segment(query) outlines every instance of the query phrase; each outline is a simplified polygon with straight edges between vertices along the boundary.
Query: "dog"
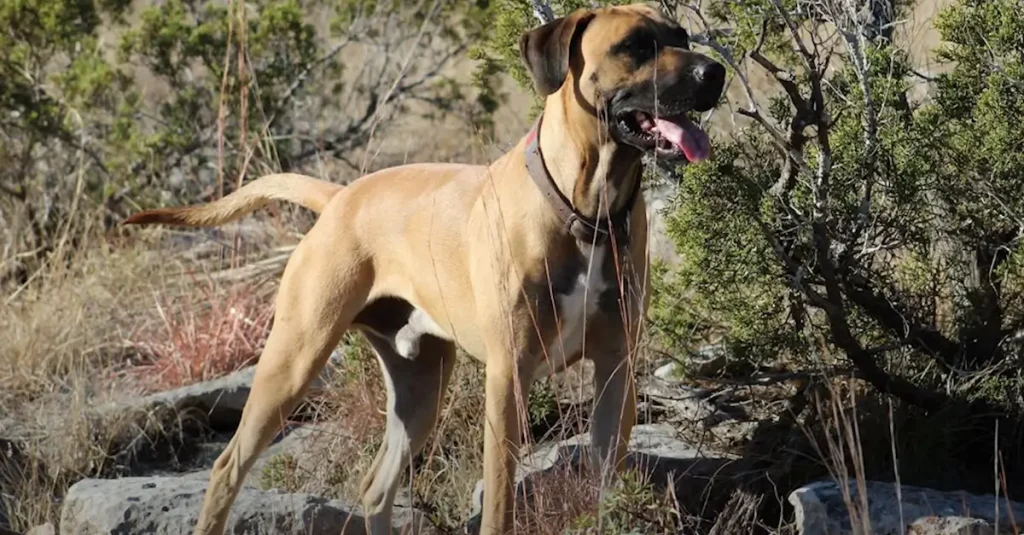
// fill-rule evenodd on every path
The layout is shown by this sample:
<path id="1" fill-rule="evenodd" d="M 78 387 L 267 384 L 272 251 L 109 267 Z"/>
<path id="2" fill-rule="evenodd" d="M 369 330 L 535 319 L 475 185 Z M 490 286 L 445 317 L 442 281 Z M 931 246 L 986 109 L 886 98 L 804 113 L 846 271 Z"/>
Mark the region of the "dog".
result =
<path id="1" fill-rule="evenodd" d="M 281 427 L 346 331 L 360 330 L 376 353 L 387 385 L 387 424 L 382 444 L 360 487 L 367 528 L 373 534 L 390 533 L 392 506 L 401 477 L 434 428 L 459 346 L 485 366 L 484 489 L 481 534 L 505 533 L 513 528 L 513 489 L 527 392 L 534 379 L 561 371 L 585 357 L 593 362 L 595 397 L 591 422 L 592 461 L 607 482 L 622 469 L 636 410 L 631 358 L 649 302 L 646 210 L 641 188 L 643 154 L 683 164 L 709 157 L 708 136 L 686 115 L 716 107 L 724 88 L 725 68 L 708 57 L 690 50 L 687 32 L 655 7 L 639 4 L 577 11 L 524 33 L 519 42 L 521 57 L 545 106 L 533 128 L 508 152 L 486 166 L 437 163 L 408 164 L 375 172 L 345 186 L 295 174 L 266 175 L 209 204 L 139 212 L 125 222 L 199 227 L 225 224 L 278 199 L 319 212 L 318 219 L 294 250 L 284 270 L 276 300 L 276 314 L 236 433 L 214 464 L 195 534 L 222 534 L 230 508 L 248 471 Z"/>

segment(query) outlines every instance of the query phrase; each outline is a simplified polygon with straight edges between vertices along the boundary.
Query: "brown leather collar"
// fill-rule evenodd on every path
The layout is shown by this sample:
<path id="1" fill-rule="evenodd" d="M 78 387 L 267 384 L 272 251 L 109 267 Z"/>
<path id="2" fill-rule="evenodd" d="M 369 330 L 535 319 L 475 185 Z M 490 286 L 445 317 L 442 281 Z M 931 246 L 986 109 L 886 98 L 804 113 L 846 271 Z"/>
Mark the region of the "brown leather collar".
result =
<path id="1" fill-rule="evenodd" d="M 623 246 L 629 243 L 629 222 L 631 213 L 641 190 L 641 179 L 638 177 L 628 200 L 622 209 L 608 217 L 595 219 L 587 217 L 577 211 L 557 186 L 547 169 L 539 146 L 539 134 L 543 114 L 537 119 L 527 138 L 525 154 L 526 167 L 530 176 L 550 203 L 558 216 L 563 221 L 566 231 L 581 242 L 599 245 L 607 241 L 610 236 L 614 236 L 616 246 Z"/>

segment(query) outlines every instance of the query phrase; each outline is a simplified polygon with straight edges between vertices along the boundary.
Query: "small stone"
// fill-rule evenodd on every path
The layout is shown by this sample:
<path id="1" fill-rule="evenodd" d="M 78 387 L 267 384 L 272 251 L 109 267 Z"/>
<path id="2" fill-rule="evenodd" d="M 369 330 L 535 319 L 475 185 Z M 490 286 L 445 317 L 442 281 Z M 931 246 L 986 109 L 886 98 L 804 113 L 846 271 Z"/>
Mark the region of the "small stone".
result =
<path id="1" fill-rule="evenodd" d="M 680 363 L 675 361 L 671 361 L 655 369 L 654 376 L 664 380 L 671 380 L 679 378 L 683 374 L 684 370 Z"/>
<path id="2" fill-rule="evenodd" d="M 46 523 L 41 525 L 36 526 L 28 530 L 24 535 L 57 535 L 57 531 L 52 523 Z"/>

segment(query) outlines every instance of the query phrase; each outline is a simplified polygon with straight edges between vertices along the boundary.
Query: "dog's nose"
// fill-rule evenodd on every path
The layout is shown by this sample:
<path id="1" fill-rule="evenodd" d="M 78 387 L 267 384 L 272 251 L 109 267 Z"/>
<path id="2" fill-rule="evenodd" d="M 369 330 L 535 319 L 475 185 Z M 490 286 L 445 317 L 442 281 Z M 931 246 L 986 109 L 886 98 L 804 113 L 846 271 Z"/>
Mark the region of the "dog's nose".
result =
<path id="1" fill-rule="evenodd" d="M 707 111 L 716 105 L 724 88 L 726 70 L 720 63 L 710 60 L 701 62 L 693 68 L 692 75 L 695 85 L 693 109 L 699 112 Z"/>
<path id="2" fill-rule="evenodd" d="M 694 71 L 694 77 L 698 83 L 707 85 L 713 87 L 724 82 L 726 72 L 724 67 L 720 63 L 713 61 L 708 61 L 697 66 Z"/>

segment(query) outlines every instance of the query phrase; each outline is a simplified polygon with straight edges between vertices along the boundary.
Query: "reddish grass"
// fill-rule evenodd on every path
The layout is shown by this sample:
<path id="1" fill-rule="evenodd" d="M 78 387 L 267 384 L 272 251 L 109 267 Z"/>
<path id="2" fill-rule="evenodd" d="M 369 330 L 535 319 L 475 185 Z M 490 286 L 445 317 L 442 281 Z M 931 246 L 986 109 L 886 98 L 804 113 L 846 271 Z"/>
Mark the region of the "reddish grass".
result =
<path id="1" fill-rule="evenodd" d="M 186 293 L 186 297 L 171 298 L 165 291 L 158 295 L 156 305 L 159 322 L 136 331 L 128 342 L 143 354 L 146 362 L 129 372 L 148 390 L 159 390 L 182 386 L 223 376 L 253 363 L 258 359 L 270 329 L 273 316 L 273 303 L 259 296 L 250 286 L 242 284 L 221 290 L 211 283 L 198 283 Z"/>

